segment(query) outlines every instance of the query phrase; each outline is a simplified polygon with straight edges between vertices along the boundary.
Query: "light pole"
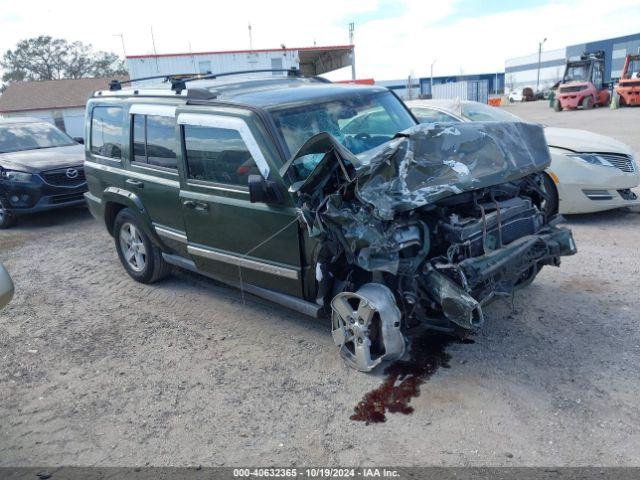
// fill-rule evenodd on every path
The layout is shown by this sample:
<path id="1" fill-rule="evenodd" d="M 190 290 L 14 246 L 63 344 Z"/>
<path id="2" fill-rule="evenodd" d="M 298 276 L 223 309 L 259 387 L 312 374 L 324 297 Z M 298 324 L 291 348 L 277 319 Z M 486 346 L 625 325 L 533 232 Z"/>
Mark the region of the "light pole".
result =
<path id="1" fill-rule="evenodd" d="M 542 40 L 544 41 L 539 42 L 538 61 L 537 69 L 537 73 L 536 94 L 539 92 L 540 69 L 541 63 L 541 53 L 543 44 L 546 42 L 547 38 L 546 37 Z"/>
<path id="2" fill-rule="evenodd" d="M 438 59 L 434 59 L 431 64 L 430 69 L 430 90 L 431 98 L 433 98 L 433 68 L 437 60 Z"/>
<path id="3" fill-rule="evenodd" d="M 355 81 L 356 79 L 355 55 L 354 39 L 354 35 L 355 23 L 351 22 L 348 26 L 349 36 L 349 41 L 351 48 L 351 66 L 352 80 Z"/>

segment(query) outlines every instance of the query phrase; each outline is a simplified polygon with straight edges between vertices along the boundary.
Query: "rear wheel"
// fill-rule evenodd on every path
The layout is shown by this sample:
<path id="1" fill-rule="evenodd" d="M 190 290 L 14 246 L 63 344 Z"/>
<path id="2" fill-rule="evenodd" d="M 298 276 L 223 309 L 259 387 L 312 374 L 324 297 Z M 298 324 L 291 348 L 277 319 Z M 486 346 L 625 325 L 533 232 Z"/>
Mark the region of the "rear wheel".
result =
<path id="1" fill-rule="evenodd" d="M 591 96 L 587 96 L 585 97 L 584 97 L 581 103 L 583 109 L 586 110 L 592 109 L 594 105 L 593 99 Z"/>
<path id="2" fill-rule="evenodd" d="M 10 213 L 6 207 L 5 202 L 1 197 L 0 199 L 0 229 L 4 229 L 9 228 L 15 225 L 17 220 L 14 214 Z"/>
<path id="3" fill-rule="evenodd" d="M 114 224 L 114 238 L 118 255 L 123 266 L 129 275 L 135 280 L 142 283 L 153 283 L 167 276 L 171 270 L 171 266 L 164 261 L 161 250 L 153 244 L 142 228 L 140 223 L 131 210 L 125 208 L 117 214 Z"/>

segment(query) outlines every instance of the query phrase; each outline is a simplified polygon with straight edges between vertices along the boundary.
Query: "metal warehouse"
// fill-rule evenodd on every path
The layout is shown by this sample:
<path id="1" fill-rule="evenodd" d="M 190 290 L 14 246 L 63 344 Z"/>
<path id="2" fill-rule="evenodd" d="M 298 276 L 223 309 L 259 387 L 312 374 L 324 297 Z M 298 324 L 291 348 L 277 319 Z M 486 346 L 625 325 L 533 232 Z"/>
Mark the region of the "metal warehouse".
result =
<path id="1" fill-rule="evenodd" d="M 501 72 L 494 73 L 424 77 L 413 79 L 380 81 L 376 81 L 376 84 L 384 86 L 394 91 L 403 99 L 422 98 L 447 99 L 456 97 L 465 100 L 472 100 L 487 103 L 489 95 L 503 93 L 505 86 L 505 75 Z"/>
<path id="2" fill-rule="evenodd" d="M 305 75 L 318 75 L 352 65 L 354 45 L 342 45 L 340 46 L 319 46 L 296 48 L 258 49 L 230 51 L 218 51 L 191 53 L 136 55 L 126 57 L 127 68 L 132 79 L 159 75 L 189 73 L 217 73 L 227 71 L 256 70 L 263 69 L 284 69 L 297 68 Z"/>
<path id="3" fill-rule="evenodd" d="M 539 69 L 539 88 L 543 89 L 551 87 L 563 77 L 566 60 L 578 60 L 583 53 L 588 52 L 605 51 L 605 83 L 620 77 L 626 55 L 630 53 L 637 53 L 640 48 L 640 33 L 630 35 L 568 46 L 564 48 L 537 53 L 515 58 L 507 59 L 505 63 L 505 80 L 507 92 L 528 87 L 536 89 Z"/>

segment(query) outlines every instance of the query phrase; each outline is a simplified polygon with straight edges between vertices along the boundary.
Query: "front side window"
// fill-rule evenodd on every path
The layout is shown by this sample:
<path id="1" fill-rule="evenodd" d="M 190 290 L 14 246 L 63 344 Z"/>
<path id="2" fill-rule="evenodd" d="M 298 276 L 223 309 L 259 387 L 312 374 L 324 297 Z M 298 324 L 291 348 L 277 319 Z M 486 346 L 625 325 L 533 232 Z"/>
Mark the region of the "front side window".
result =
<path id="1" fill-rule="evenodd" d="M 123 111 L 121 107 L 98 106 L 93 108 L 92 114 L 90 152 L 94 154 L 117 159 L 122 159 Z"/>
<path id="2" fill-rule="evenodd" d="M 73 145 L 77 143 L 73 139 L 50 124 L 43 122 L 39 123 L 18 123 L 10 125 L 0 126 L 0 153 L 5 153 L 29 150 L 41 149 Z"/>
<path id="3" fill-rule="evenodd" d="M 271 112 L 277 127 L 288 148 L 290 154 L 296 153 L 305 142 L 318 133 L 326 132 L 332 135 L 355 155 L 376 147 L 392 139 L 395 134 L 415 125 L 415 121 L 402 104 L 393 94 L 386 92 L 367 96 L 356 95 L 347 98 L 324 103 L 317 103 L 289 108 L 275 110 Z"/>
<path id="4" fill-rule="evenodd" d="M 248 175 L 259 175 L 260 173 L 246 145 L 237 130 L 204 126 L 184 125 L 183 130 L 188 178 L 196 180 L 242 186 L 247 186 Z"/>
<path id="5" fill-rule="evenodd" d="M 173 117 L 133 114 L 132 131 L 133 161 L 140 163 L 144 163 L 165 168 L 177 169 L 177 162 L 175 132 L 175 120 Z"/>

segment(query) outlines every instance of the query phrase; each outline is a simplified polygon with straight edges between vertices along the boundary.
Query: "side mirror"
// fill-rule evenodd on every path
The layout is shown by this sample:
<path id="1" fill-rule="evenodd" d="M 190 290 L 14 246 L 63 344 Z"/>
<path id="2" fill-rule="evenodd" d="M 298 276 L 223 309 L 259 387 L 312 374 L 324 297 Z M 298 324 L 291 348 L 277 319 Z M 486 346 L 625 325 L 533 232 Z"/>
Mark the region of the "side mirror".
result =
<path id="1" fill-rule="evenodd" d="M 84 145 L 84 138 L 82 137 L 73 137 L 73 140 L 80 144 Z"/>
<path id="2" fill-rule="evenodd" d="M 0 309 L 4 307 L 9 303 L 13 296 L 14 290 L 14 286 L 10 276 L 4 267 L 0 263 Z"/>
<path id="3" fill-rule="evenodd" d="M 268 203 L 281 203 L 282 197 L 276 183 L 272 181 L 266 180 L 260 175 L 248 175 L 248 184 L 251 203 L 261 202 Z"/>

